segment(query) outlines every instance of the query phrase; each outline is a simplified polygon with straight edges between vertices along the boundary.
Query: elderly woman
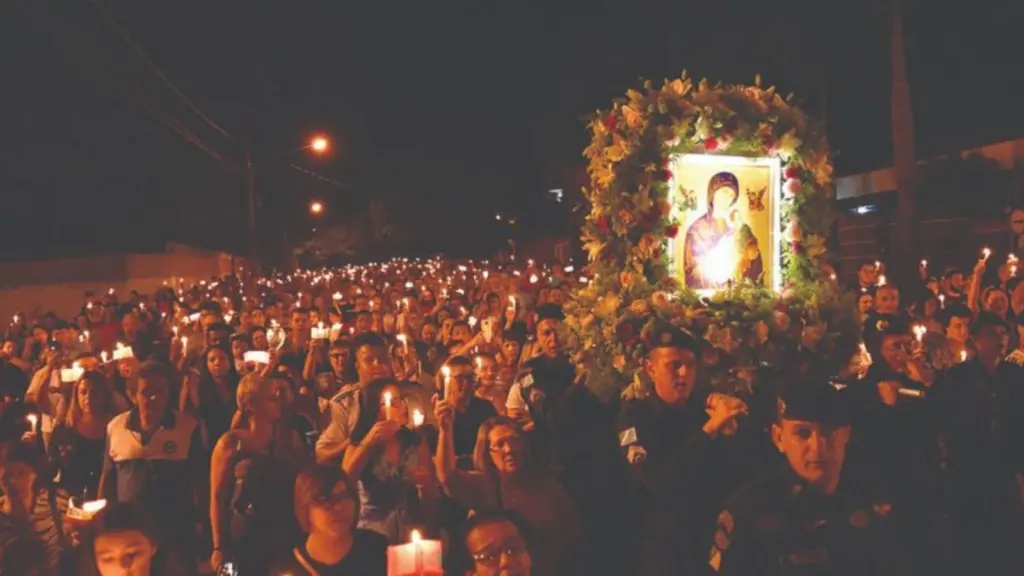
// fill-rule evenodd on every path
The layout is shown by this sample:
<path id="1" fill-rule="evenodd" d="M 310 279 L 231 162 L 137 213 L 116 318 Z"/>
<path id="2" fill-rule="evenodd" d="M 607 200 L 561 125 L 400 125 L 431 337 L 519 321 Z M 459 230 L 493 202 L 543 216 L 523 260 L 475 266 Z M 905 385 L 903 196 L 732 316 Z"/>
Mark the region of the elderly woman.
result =
<path id="1" fill-rule="evenodd" d="M 498 416 L 490 418 L 480 426 L 474 453 L 474 471 L 466 471 L 457 469 L 452 430 L 456 412 L 451 404 L 440 399 L 434 407 L 440 430 L 436 457 L 438 477 L 447 493 L 460 505 L 474 510 L 504 510 L 516 513 L 535 536 L 536 547 L 532 550 L 532 573 L 539 576 L 573 574 L 575 563 L 574 554 L 580 535 L 579 521 L 571 499 L 559 483 L 531 457 L 527 441 L 519 425 L 508 417 Z"/>
<path id="2" fill-rule="evenodd" d="M 274 575 L 305 576 L 382 576 L 386 574 L 387 540 L 374 531 L 357 529 L 360 512 L 360 500 L 355 482 L 337 466 L 313 465 L 299 474 L 294 486 L 294 514 L 302 531 L 306 536 L 305 541 L 287 553 L 270 573 Z"/>
<path id="3" fill-rule="evenodd" d="M 301 466 L 305 451 L 300 437 L 282 421 L 282 408 L 272 380 L 254 373 L 246 376 L 240 381 L 237 390 L 237 404 L 241 414 L 234 429 L 228 431 L 217 442 L 211 460 L 211 485 L 210 516 L 214 546 L 211 561 L 214 570 L 219 570 L 225 562 L 232 561 L 241 574 L 255 573 L 265 568 L 276 553 L 293 543 L 295 532 L 290 513 L 281 496 L 290 490 L 295 473 Z"/>

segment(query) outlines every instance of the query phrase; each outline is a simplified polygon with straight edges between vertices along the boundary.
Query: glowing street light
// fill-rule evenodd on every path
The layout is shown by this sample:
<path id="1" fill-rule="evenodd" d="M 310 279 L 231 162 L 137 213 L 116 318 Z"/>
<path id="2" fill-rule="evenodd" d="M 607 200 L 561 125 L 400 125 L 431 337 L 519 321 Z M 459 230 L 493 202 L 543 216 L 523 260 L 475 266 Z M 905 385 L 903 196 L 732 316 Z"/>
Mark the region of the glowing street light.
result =
<path id="1" fill-rule="evenodd" d="M 309 146 L 312 151 L 319 153 L 323 153 L 327 151 L 330 144 L 327 138 L 322 136 L 319 136 L 312 139 Z"/>
<path id="2" fill-rule="evenodd" d="M 319 215 L 323 213 L 324 207 L 321 201 L 314 201 L 309 204 L 309 210 L 310 214 L 315 215 Z"/>

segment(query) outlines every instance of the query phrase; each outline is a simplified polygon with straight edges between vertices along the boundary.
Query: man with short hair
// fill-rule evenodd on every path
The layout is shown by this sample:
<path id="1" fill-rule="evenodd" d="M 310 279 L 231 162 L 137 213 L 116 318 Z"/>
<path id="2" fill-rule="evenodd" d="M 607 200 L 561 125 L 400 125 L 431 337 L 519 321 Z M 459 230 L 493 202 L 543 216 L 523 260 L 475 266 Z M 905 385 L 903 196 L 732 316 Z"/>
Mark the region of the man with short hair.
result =
<path id="1" fill-rule="evenodd" d="M 198 424 L 191 415 L 174 410 L 170 397 L 173 371 L 166 363 L 148 361 L 139 365 L 134 407 L 111 420 L 107 428 L 107 439 L 98 494 L 110 502 L 137 502 L 148 509 L 161 526 L 167 543 L 182 553 L 184 560 L 196 559 L 195 526 L 203 521 L 208 500 L 208 467 Z"/>
<path id="2" fill-rule="evenodd" d="M 730 576 L 779 576 L 793 574 L 843 574 L 849 576 L 902 576 L 908 573 L 902 549 L 903 543 L 888 521 L 893 505 L 863 490 L 862 483 L 842 483 L 847 446 L 851 432 L 851 412 L 846 394 L 832 385 L 827 377 L 812 373 L 792 384 L 779 400 L 777 419 L 771 426 L 772 441 L 785 458 L 785 465 L 760 476 L 733 496 L 719 515 L 707 561 L 713 571 Z"/>

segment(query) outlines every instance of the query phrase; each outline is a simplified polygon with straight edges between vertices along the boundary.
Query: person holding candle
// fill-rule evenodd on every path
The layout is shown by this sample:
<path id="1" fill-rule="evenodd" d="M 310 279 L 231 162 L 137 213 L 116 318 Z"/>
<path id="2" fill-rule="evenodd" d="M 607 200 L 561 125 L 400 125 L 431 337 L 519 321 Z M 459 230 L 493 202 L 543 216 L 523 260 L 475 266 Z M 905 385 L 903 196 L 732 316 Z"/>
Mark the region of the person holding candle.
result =
<path id="1" fill-rule="evenodd" d="M 204 434 L 204 443 L 211 448 L 228 429 L 236 410 L 237 388 L 239 377 L 235 371 L 229 350 L 222 347 L 210 347 L 201 355 L 202 361 L 197 371 L 188 373 L 183 382 L 179 398 L 179 410 L 183 412 L 190 411 L 201 424 Z"/>
<path id="2" fill-rule="evenodd" d="M 452 406 L 455 411 L 452 434 L 458 467 L 469 471 L 473 469 L 472 458 L 480 426 L 490 418 L 498 414 L 490 400 L 478 398 L 474 393 L 477 383 L 474 363 L 468 356 L 453 356 L 447 360 L 437 375 L 437 388 L 440 392 L 439 397 Z"/>
<path id="3" fill-rule="evenodd" d="M 437 508 L 439 493 L 429 449 L 423 436 L 410 428 L 413 407 L 408 404 L 416 399 L 411 386 L 401 384 L 390 378 L 370 382 L 363 391 L 360 404 L 360 414 L 352 433 L 352 442 L 346 450 L 342 466 L 348 474 L 358 479 L 360 502 L 360 527 L 376 531 L 388 538 L 389 542 L 398 543 L 404 538 L 410 523 L 435 527 L 437 520 Z"/>
<path id="4" fill-rule="evenodd" d="M 300 472 L 294 484 L 294 514 L 305 539 L 281 558 L 270 570 L 271 576 L 385 576 L 387 572 L 386 558 L 387 540 L 376 532 L 357 528 L 360 515 L 360 503 L 356 482 L 337 466 L 312 465 Z"/>
<path id="5" fill-rule="evenodd" d="M 471 472 L 457 468 L 454 441 L 455 406 L 440 398 L 435 405 L 435 414 L 439 424 L 439 437 L 436 457 L 438 477 L 447 494 L 463 507 L 475 510 L 507 510 L 519 515 L 535 536 L 536 548 L 533 552 L 533 574 L 542 576 L 572 574 L 577 561 L 574 557 L 582 530 L 573 502 L 559 483 L 532 457 L 528 442 L 521 428 L 514 420 L 501 416 L 492 417 L 480 426 L 474 451 L 474 468 Z"/>
<path id="6" fill-rule="evenodd" d="M 111 390 L 101 374 L 94 372 L 85 372 L 72 388 L 69 408 L 63 420 L 55 427 L 49 447 L 50 460 L 58 466 L 60 487 L 77 498 L 88 500 L 96 499 L 102 467 L 107 425 L 116 413 Z"/>

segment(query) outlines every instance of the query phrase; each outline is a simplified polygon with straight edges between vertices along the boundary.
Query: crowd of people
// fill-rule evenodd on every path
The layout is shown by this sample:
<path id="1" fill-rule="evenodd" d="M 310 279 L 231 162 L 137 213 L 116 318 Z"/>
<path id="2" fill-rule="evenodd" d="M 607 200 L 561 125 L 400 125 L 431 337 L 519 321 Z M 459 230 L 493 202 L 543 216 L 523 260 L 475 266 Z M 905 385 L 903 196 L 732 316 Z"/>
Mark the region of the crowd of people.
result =
<path id="1" fill-rule="evenodd" d="M 151 294 L 87 294 L 74 318 L 13 316 L 0 353 L 0 574 L 188 575 L 202 571 L 228 575 L 331 575 L 438 574 L 432 551 L 439 542 L 445 574 L 559 575 L 1022 574 L 1024 562 L 1018 549 L 1024 500 L 1024 366 L 1024 284 L 1017 280 L 1015 257 L 996 270 L 988 252 L 969 273 L 952 268 L 933 279 L 922 262 L 922 282 L 900 287 L 884 280 L 882 263 L 864 262 L 851 289 L 863 320 L 862 347 L 838 375 L 808 363 L 770 393 L 741 398 L 710 390 L 704 375 L 710 344 L 678 327 L 657 325 L 647 335 L 643 364 L 648 393 L 635 398 L 598 399 L 577 376 L 561 332 L 562 306 L 582 279 L 570 267 L 441 260 L 391 262 L 252 279 L 218 278 L 189 286 L 174 281 Z M 414 567 L 397 568 L 409 539 L 417 546 Z"/>

